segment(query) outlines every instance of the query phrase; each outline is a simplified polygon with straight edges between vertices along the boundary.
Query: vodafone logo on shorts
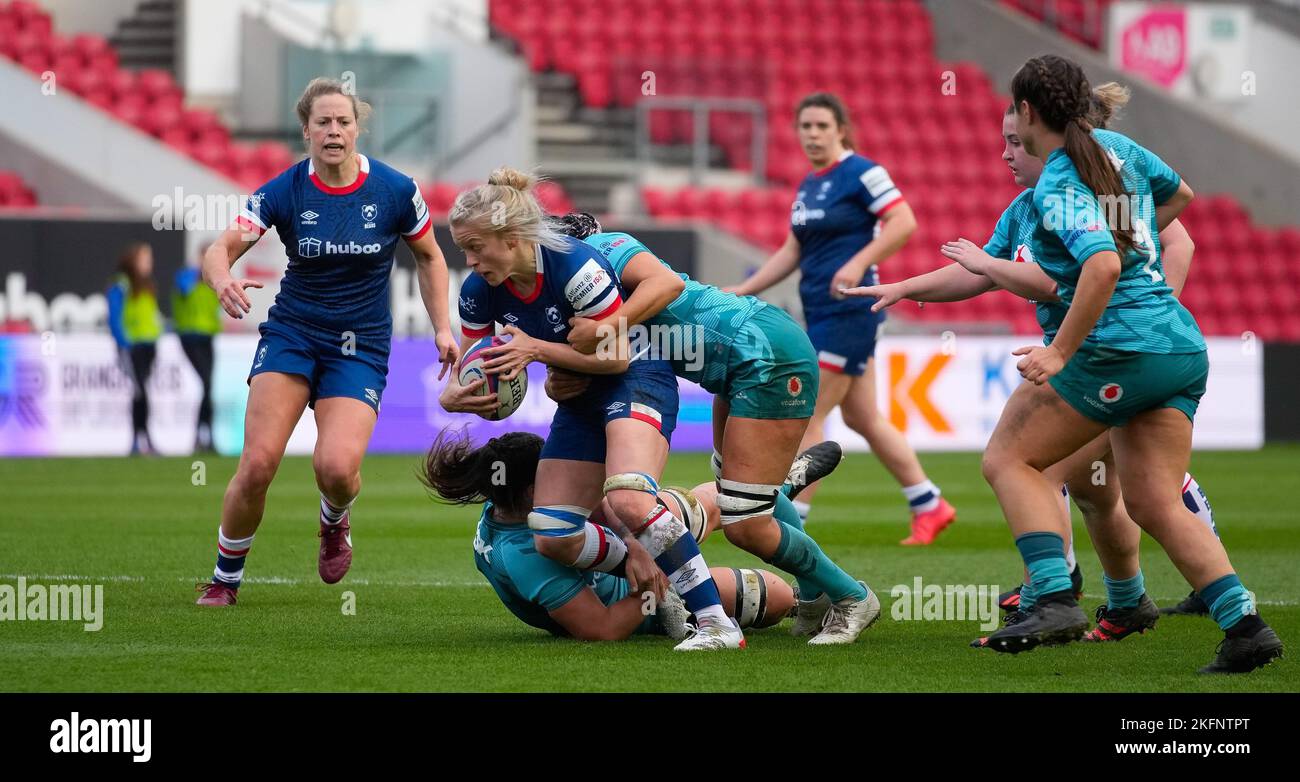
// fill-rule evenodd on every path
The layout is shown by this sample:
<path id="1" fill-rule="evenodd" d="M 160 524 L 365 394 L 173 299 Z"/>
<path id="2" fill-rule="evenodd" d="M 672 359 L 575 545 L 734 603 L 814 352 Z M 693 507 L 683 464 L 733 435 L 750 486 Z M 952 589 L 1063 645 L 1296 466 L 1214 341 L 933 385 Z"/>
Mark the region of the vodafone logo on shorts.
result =
<path id="1" fill-rule="evenodd" d="M 801 380 L 797 377 L 791 377 L 787 385 L 787 389 L 791 397 L 797 397 L 802 390 L 803 386 Z"/>
<path id="2" fill-rule="evenodd" d="M 1113 403 L 1119 401 L 1122 397 L 1124 392 L 1122 387 L 1115 383 L 1107 383 L 1100 388 L 1098 394 L 1101 401 L 1105 403 Z"/>

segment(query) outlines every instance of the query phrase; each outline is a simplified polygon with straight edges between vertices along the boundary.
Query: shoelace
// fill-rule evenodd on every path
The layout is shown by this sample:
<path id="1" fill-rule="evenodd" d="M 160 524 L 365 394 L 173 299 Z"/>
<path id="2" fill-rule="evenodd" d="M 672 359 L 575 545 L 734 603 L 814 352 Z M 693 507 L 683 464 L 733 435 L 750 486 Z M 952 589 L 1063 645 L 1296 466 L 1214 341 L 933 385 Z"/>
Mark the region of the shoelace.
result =
<path id="1" fill-rule="evenodd" d="M 841 632 L 847 629 L 847 614 L 834 603 L 832 603 L 823 619 L 822 626 L 822 632 Z"/>
<path id="2" fill-rule="evenodd" d="M 198 582 L 195 586 L 195 591 L 203 591 L 205 597 L 211 595 L 214 591 L 222 589 L 231 589 L 227 585 L 215 583 L 217 582 L 207 581 L 209 582 Z"/>

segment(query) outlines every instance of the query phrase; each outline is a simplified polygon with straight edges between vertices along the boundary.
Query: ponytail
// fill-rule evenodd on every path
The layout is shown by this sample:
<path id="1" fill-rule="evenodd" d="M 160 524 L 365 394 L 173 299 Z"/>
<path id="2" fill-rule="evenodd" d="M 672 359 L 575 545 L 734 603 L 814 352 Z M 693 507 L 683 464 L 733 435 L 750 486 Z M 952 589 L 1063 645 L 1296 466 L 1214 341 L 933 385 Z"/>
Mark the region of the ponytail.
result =
<path id="1" fill-rule="evenodd" d="M 466 428 L 454 432 L 449 427 L 440 433 L 425 456 L 419 478 L 436 500 L 456 505 L 474 504 L 489 501 L 507 515 L 525 515 L 532 507 L 529 491 L 533 486 L 543 441 L 540 437 L 528 433 L 514 432 L 491 439 L 480 448 L 473 447 Z"/>

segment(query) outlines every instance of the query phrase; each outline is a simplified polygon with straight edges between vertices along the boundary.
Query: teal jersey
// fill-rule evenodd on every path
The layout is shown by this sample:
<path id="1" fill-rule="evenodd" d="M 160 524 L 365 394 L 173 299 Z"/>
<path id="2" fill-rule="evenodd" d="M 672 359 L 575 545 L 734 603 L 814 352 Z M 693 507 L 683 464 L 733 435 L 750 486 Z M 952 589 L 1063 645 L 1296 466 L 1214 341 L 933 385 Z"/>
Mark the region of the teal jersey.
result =
<path id="1" fill-rule="evenodd" d="M 1015 198 L 1000 217 L 991 237 L 983 250 L 992 257 L 1015 262 L 1037 263 L 1032 249 L 1034 229 L 1038 222 L 1033 203 L 1033 189 L 1026 189 Z M 1068 307 L 1060 302 L 1035 302 L 1036 315 L 1047 345 L 1051 342 L 1065 317 Z"/>
<path id="2" fill-rule="evenodd" d="M 693 381 L 711 393 L 723 393 L 734 346 L 744 324 L 758 311 L 769 305 L 756 298 L 731 294 L 678 273 L 686 286 L 682 293 L 663 310 L 643 324 L 656 329 L 640 333 L 645 346 L 658 352 L 655 358 L 668 358 L 677 376 Z M 641 252 L 650 252 L 643 243 L 626 233 L 607 232 L 591 235 L 585 241 L 604 256 L 620 277 L 631 259 Z M 637 335 L 628 330 L 632 355 L 638 354 Z M 741 346 L 748 351 L 751 347 L 762 353 L 762 346 Z M 670 265 L 654 256 L 670 270 Z"/>
<path id="3" fill-rule="evenodd" d="M 513 614 L 528 625 L 562 636 L 568 633 L 547 613 L 564 606 L 589 585 L 605 605 L 610 605 L 628 595 L 627 580 L 604 573 L 585 573 L 546 558 L 534 548 L 532 532 L 526 523 L 506 524 L 494 519 L 490 502 L 484 504 L 473 543 L 475 565 L 489 582 L 500 599 Z"/>
<path id="4" fill-rule="evenodd" d="M 1152 153 L 1119 133 L 1098 129 L 1092 133 L 1103 146 L 1120 173 L 1127 193 L 1127 219 L 1132 226 L 1136 246 L 1121 257 L 1121 274 L 1109 304 L 1086 341 L 1089 345 L 1124 351 L 1160 354 L 1191 353 L 1206 350 L 1204 339 L 1193 317 L 1174 297 L 1164 278 L 1154 209 L 1179 189 L 1180 176 Z M 1067 306 L 1072 300 L 1084 262 L 1099 251 L 1119 252 L 1108 226 L 1125 218 L 1124 203 L 1100 203 L 1093 191 L 1083 183 L 1074 164 L 1062 148 L 1051 152 L 1031 198 L 1039 219 L 1034 231 L 1032 251 L 1040 267 L 1057 282 L 1061 302 Z"/>

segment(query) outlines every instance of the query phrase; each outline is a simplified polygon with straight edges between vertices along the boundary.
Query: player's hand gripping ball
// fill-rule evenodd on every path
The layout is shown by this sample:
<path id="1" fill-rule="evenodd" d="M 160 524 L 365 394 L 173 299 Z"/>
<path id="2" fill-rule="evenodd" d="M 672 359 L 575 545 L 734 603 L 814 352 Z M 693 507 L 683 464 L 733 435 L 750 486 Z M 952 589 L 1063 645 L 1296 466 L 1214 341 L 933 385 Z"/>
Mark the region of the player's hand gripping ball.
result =
<path id="1" fill-rule="evenodd" d="M 458 377 L 461 385 L 466 386 L 480 380 L 486 381 L 479 391 L 479 395 L 486 396 L 494 393 L 498 395 L 498 408 L 494 414 L 483 416 L 489 420 L 501 420 L 511 415 L 521 406 L 527 391 L 527 373 L 521 371 L 513 379 L 506 381 L 501 379 L 499 374 L 485 372 L 483 368 L 486 358 L 482 353 L 485 349 L 503 344 L 509 341 L 509 335 L 503 337 L 495 336 L 486 336 L 474 342 L 466 352 L 462 361 Z"/>

